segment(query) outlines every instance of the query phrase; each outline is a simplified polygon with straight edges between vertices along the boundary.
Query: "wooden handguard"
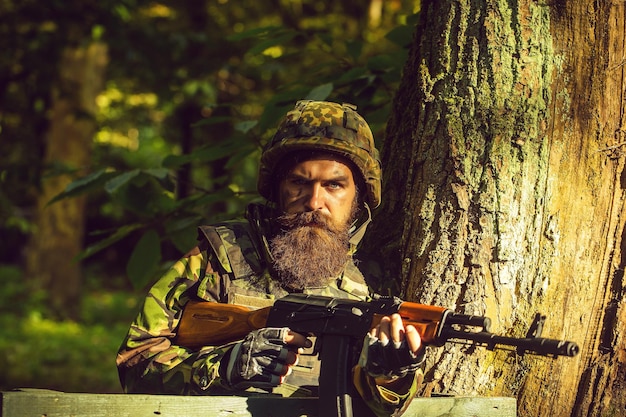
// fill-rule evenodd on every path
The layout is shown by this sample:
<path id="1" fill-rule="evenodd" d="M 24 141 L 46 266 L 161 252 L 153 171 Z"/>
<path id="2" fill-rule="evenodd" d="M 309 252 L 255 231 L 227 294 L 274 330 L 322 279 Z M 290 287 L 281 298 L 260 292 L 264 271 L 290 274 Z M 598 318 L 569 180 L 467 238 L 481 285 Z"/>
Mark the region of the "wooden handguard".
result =
<path id="1" fill-rule="evenodd" d="M 440 335 L 440 325 L 449 310 L 443 307 L 427 305 L 409 302 L 403 302 L 399 307 L 397 312 L 401 317 L 405 327 L 408 325 L 413 325 L 420 335 L 423 344 L 439 344 L 438 338 Z M 384 315 L 376 314 L 371 327 L 375 327 Z"/>

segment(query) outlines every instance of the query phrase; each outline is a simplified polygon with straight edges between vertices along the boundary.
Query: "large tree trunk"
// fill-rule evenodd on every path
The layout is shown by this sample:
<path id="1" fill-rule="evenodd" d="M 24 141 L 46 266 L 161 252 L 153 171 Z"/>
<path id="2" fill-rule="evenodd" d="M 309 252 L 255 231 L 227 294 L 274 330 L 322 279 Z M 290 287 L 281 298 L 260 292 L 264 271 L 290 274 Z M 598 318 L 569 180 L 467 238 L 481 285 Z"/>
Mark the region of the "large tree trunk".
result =
<path id="1" fill-rule="evenodd" d="M 45 163 L 52 174 L 43 179 L 39 196 L 36 222 L 37 228 L 27 249 L 27 275 L 33 284 L 45 291 L 52 312 L 61 317 L 77 318 L 82 277 L 80 265 L 72 260 L 82 249 L 84 229 L 84 198 L 65 199 L 48 206 L 48 202 L 59 193 L 78 175 L 84 175 L 90 163 L 91 147 L 97 125 L 95 120 L 96 106 L 95 99 L 102 89 L 105 69 L 107 62 L 107 49 L 105 45 L 96 43 L 86 47 L 66 48 L 59 62 L 59 79 L 52 96 L 48 130 L 45 140 Z"/>
<path id="2" fill-rule="evenodd" d="M 407 299 L 446 306 L 460 312 L 491 316 L 495 332 L 523 337 L 536 311 L 548 315 L 543 336 L 577 341 L 582 351 L 577 357 L 555 359 L 453 345 L 429 351 L 423 394 L 444 393 L 518 396 L 519 416 L 606 416 L 623 414 L 626 406 L 624 281 L 626 223 L 624 154 L 626 147 L 624 112 L 625 17 L 623 1 L 574 1 L 432 0 L 422 2 L 422 16 L 389 124 L 382 154 L 385 172 L 383 202 L 364 247 L 379 249 L 387 280 L 397 279 L 400 295 Z"/>

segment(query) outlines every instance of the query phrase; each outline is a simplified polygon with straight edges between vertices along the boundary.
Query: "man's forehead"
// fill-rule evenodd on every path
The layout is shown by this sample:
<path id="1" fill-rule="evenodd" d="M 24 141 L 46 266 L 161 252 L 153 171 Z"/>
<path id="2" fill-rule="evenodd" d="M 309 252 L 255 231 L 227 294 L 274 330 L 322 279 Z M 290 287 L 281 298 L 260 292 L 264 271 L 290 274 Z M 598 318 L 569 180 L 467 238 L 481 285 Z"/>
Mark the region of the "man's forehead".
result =
<path id="1" fill-rule="evenodd" d="M 352 175 L 354 177 L 356 167 L 354 165 L 349 159 L 338 154 L 330 152 L 318 151 L 313 152 L 307 151 L 309 152 L 298 152 L 283 160 L 284 165 L 283 168 L 287 173 L 293 172 L 296 168 L 301 167 L 307 163 L 319 161 L 320 162 L 337 162 L 338 166 L 345 167 Z"/>

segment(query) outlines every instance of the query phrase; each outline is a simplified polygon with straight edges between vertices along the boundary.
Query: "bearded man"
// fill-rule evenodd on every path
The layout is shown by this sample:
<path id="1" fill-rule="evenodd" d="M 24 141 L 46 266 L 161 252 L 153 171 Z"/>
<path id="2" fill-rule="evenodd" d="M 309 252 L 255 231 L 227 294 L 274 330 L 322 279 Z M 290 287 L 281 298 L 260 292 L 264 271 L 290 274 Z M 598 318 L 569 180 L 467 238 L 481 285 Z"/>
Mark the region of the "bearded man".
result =
<path id="1" fill-rule="evenodd" d="M 127 393 L 210 395 L 259 390 L 287 396 L 316 395 L 320 363 L 315 357 L 302 354 L 313 345 L 312 339 L 285 328 L 264 328 L 250 332 L 244 339 L 221 346 L 204 346 L 198 350 L 176 345 L 177 327 L 186 304 L 192 299 L 241 305 L 255 309 L 272 305 L 276 299 L 294 292 L 368 301 L 370 293 L 363 274 L 354 264 L 353 255 L 371 217 L 369 209 L 379 206 L 381 194 L 381 167 L 370 128 L 352 105 L 302 100 L 285 116 L 262 154 L 258 182 L 259 193 L 269 201 L 266 205 L 252 204 L 247 208 L 246 219 L 199 227 L 199 245 L 182 258 L 151 288 L 143 306 L 118 352 L 117 363 L 122 386 Z M 363 345 L 353 367 L 354 386 L 371 411 L 378 416 L 399 415 L 406 409 L 421 379 L 422 348 L 419 334 L 411 325 L 405 328 L 399 315 L 385 318 L 363 338 Z"/>

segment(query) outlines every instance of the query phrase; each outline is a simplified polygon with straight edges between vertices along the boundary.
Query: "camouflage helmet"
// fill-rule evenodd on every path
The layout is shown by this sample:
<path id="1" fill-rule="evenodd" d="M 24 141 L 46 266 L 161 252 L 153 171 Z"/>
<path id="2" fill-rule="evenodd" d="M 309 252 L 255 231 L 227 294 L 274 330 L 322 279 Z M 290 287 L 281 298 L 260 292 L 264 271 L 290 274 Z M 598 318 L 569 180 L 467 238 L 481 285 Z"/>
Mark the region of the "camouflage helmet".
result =
<path id="1" fill-rule="evenodd" d="M 362 176 L 365 186 L 365 200 L 371 208 L 376 208 L 381 202 L 381 166 L 378 151 L 375 147 L 373 136 L 368 124 L 356 111 L 356 106 L 323 101 L 301 100 L 296 103 L 295 108 L 288 112 L 279 124 L 276 132 L 265 148 L 261 157 L 258 184 L 258 190 L 261 195 L 271 201 L 275 201 L 274 193 L 276 185 L 275 177 L 277 166 L 285 155 L 295 151 L 328 151 L 347 158 L 356 166 Z"/>

